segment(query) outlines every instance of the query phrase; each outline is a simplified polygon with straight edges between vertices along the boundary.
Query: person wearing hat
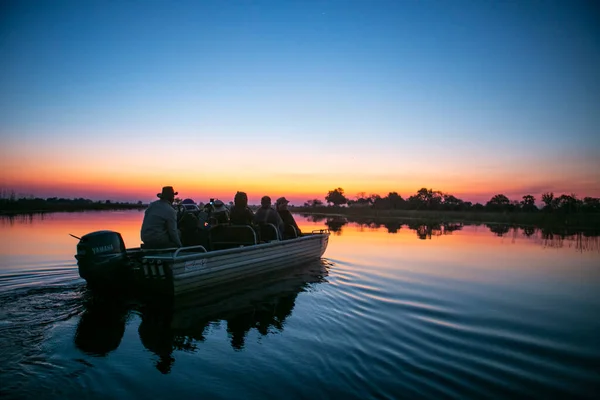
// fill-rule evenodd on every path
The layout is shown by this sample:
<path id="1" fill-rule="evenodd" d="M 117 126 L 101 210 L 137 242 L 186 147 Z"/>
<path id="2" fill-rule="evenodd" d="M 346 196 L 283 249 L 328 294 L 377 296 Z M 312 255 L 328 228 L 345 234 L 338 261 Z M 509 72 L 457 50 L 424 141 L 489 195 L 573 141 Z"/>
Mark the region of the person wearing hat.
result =
<path id="1" fill-rule="evenodd" d="M 254 222 L 258 224 L 270 223 L 277 227 L 280 233 L 280 236 L 283 237 L 284 229 L 284 225 L 282 220 L 278 213 L 271 207 L 271 198 L 268 196 L 263 196 L 261 200 L 261 206 L 256 212 L 254 216 Z"/>
<path id="2" fill-rule="evenodd" d="M 167 248 L 182 247 L 182 245 L 177 227 L 177 212 L 172 206 L 174 199 L 178 192 L 175 192 L 172 186 L 167 186 L 162 188 L 162 192 L 157 194 L 159 200 L 152 202 L 146 210 L 141 229 L 141 238 L 145 248 L 150 248 L 154 249 Z"/>
<path id="3" fill-rule="evenodd" d="M 284 228 L 286 225 L 290 225 L 295 228 L 297 236 L 301 236 L 301 231 L 291 213 L 288 209 L 286 205 L 290 202 L 284 197 L 279 197 L 276 202 L 276 209 L 284 224 Z"/>

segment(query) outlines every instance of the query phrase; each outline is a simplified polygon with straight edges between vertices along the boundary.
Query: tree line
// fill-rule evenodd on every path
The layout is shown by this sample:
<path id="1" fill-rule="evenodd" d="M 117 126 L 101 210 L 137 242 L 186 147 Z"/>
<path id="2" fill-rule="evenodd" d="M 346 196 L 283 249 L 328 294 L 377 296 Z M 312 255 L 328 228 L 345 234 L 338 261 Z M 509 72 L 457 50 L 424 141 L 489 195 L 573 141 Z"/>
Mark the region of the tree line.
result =
<path id="1" fill-rule="evenodd" d="M 81 198 L 76 198 L 72 199 L 55 197 L 45 198 L 41 198 L 32 196 L 24 197 L 17 197 L 14 191 L 8 192 L 3 189 L 0 193 L 0 211 L 3 212 L 61 211 L 98 210 L 145 208 L 141 200 L 135 203 L 125 202 L 117 202 L 109 200 L 94 201 L 89 199 Z"/>
<path id="2" fill-rule="evenodd" d="M 536 202 L 536 197 L 530 194 L 524 195 L 520 200 L 512 200 L 503 194 L 497 194 L 491 197 L 489 201 L 484 204 L 466 201 L 441 191 L 424 188 L 419 189 L 417 193 L 405 199 L 396 192 L 390 192 L 385 196 L 374 194 L 368 195 L 364 192 L 358 193 L 354 199 L 349 199 L 342 188 L 339 187 L 328 192 L 324 199 L 328 206 L 338 207 L 346 205 L 350 207 L 362 207 L 383 210 L 421 210 L 444 211 L 478 211 L 501 212 L 558 212 L 565 213 L 588 212 L 600 212 L 600 198 L 589 197 L 579 198 L 574 194 L 563 194 L 556 197 L 553 192 L 544 193 L 541 197 L 542 207 L 537 207 Z M 312 208 L 324 206 L 324 202 L 319 199 L 311 199 L 304 203 L 303 207 Z"/>

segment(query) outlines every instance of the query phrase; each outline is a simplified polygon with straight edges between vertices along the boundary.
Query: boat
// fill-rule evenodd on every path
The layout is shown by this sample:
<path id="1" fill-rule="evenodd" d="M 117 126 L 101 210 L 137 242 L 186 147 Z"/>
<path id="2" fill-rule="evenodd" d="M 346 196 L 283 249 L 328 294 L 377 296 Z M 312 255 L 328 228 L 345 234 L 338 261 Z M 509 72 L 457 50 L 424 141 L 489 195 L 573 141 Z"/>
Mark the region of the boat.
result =
<path id="1" fill-rule="evenodd" d="M 154 293 L 178 296 L 182 294 L 190 293 L 227 282 L 251 278 L 256 275 L 286 267 L 320 259 L 326 250 L 330 233 L 328 229 L 320 229 L 297 236 L 294 230 L 283 238 L 276 227 L 270 223 L 255 227 L 245 225 L 219 224 L 208 229 L 208 239 L 206 244 L 176 248 L 160 249 L 147 249 L 143 246 L 127 249 L 120 232 L 105 230 L 92 232 L 78 238 L 76 259 L 80 276 L 85 279 L 89 287 L 95 290 L 132 290 L 145 293 Z"/>

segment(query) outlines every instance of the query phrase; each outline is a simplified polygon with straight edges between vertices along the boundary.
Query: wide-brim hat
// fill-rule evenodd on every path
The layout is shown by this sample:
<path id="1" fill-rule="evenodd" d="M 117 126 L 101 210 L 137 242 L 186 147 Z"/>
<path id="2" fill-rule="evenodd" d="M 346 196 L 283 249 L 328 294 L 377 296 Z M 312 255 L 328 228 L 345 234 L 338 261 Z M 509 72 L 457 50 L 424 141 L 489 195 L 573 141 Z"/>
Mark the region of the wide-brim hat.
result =
<path id="1" fill-rule="evenodd" d="M 169 198 L 179 194 L 177 193 L 179 192 L 175 192 L 172 186 L 166 186 L 162 188 L 162 192 L 157 194 L 157 197 L 161 198 Z"/>
<path id="2" fill-rule="evenodd" d="M 289 199 L 288 201 L 285 197 L 281 197 L 277 199 L 276 204 L 287 204 L 289 203 Z"/>

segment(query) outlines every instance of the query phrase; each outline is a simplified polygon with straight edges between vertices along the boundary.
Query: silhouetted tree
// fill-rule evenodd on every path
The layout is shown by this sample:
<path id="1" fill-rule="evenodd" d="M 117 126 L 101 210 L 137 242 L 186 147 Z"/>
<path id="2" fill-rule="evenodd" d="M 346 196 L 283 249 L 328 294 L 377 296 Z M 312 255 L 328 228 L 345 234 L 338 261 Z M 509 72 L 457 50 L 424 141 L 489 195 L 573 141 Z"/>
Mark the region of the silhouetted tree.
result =
<path id="1" fill-rule="evenodd" d="M 544 211 L 552 211 L 554 208 L 554 194 L 551 192 L 547 192 L 542 194 L 542 202 L 545 204 L 543 208 Z"/>
<path id="2" fill-rule="evenodd" d="M 583 198 L 582 211 L 589 212 L 600 212 L 600 199 L 598 198 L 588 197 Z"/>
<path id="3" fill-rule="evenodd" d="M 532 195 L 524 195 L 522 200 L 521 203 L 521 209 L 526 212 L 531 212 L 539 210 L 535 204 L 535 197 Z"/>
<path id="4" fill-rule="evenodd" d="M 408 201 L 408 205 L 410 209 L 427 209 L 434 210 L 438 209 L 442 202 L 442 193 L 439 191 L 433 191 L 432 189 L 422 188 L 414 195 L 409 197 Z"/>
<path id="5" fill-rule="evenodd" d="M 326 195 L 325 200 L 329 203 L 333 204 L 335 206 L 339 206 L 347 203 L 347 199 L 344 195 L 344 191 L 343 189 L 338 187 L 339 188 L 329 191 L 327 197 Z"/>
<path id="6" fill-rule="evenodd" d="M 486 209 L 490 210 L 491 211 L 505 211 L 509 208 L 510 202 L 510 201 L 505 195 L 501 194 L 498 194 L 494 196 L 486 203 Z"/>
<path id="7" fill-rule="evenodd" d="M 386 206 L 386 201 L 380 196 L 375 194 L 370 196 L 370 199 L 369 199 L 372 204 L 373 208 L 380 209 L 384 209 Z"/>
<path id="8" fill-rule="evenodd" d="M 582 203 L 581 200 L 577 199 L 575 193 L 570 195 L 562 195 L 554 200 L 557 202 L 557 206 L 555 208 L 565 213 L 573 213 L 578 211 Z"/>
<path id="9" fill-rule="evenodd" d="M 308 200 L 308 201 L 304 203 L 304 207 L 315 207 L 322 206 L 323 204 L 323 202 L 321 200 L 317 199 L 311 199 L 313 200 Z"/>
<path id="10" fill-rule="evenodd" d="M 444 194 L 442 197 L 442 208 L 445 210 L 458 210 L 462 209 L 464 204 L 463 200 L 459 199 L 452 195 Z"/>
<path id="11" fill-rule="evenodd" d="M 402 209 L 405 202 L 405 200 L 396 192 L 389 192 L 388 196 L 387 197 L 390 209 Z"/>

